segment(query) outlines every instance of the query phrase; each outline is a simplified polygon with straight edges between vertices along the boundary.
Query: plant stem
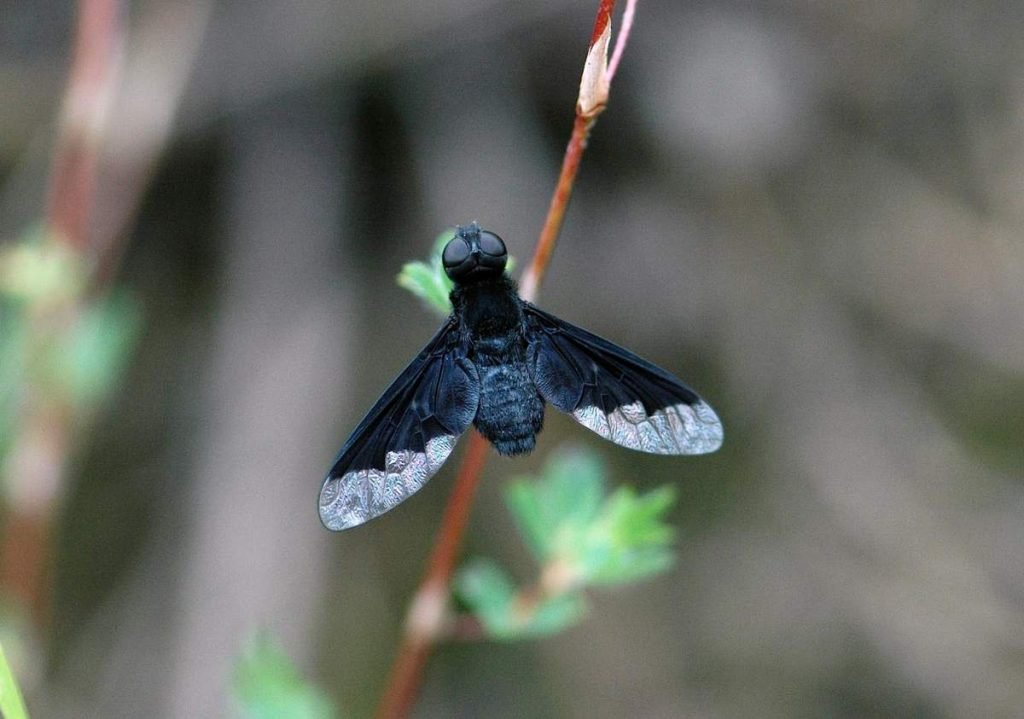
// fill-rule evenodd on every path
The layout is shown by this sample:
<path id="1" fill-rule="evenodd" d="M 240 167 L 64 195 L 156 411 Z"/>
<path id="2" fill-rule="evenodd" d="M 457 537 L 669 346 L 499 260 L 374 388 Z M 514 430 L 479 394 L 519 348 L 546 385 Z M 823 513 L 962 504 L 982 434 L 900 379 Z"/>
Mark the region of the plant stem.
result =
<path id="1" fill-rule="evenodd" d="M 626 5 L 622 19 L 622 26 L 620 30 L 612 56 L 608 64 L 607 73 L 607 80 L 610 84 L 616 73 L 624 51 L 628 39 L 631 32 L 634 19 L 637 0 L 626 0 Z"/>
<path id="2" fill-rule="evenodd" d="M 414 596 L 407 615 L 403 637 L 376 715 L 378 719 L 400 719 L 408 715 L 421 682 L 426 661 L 437 642 L 450 628 L 450 581 L 476 491 L 488 453 L 487 442 L 474 430 L 446 508 L 425 575 Z M 526 301 L 534 300 L 554 250 L 590 131 L 605 106 L 609 80 L 607 61 L 607 50 L 614 0 L 600 0 L 576 107 L 573 129 L 567 146 L 560 173 L 532 259 L 520 281 L 520 294 Z M 625 24 L 616 48 L 616 63 L 624 46 L 633 15 L 630 11 L 629 24 Z M 627 0 L 631 7 L 636 0 Z"/>
<path id="3" fill-rule="evenodd" d="M 54 240 L 67 243 L 83 254 L 90 250 L 89 223 L 94 201 L 99 148 L 112 101 L 114 86 L 119 74 L 121 11 L 119 0 L 79 0 L 75 45 L 62 112 L 61 125 L 56 144 L 51 175 L 47 223 Z"/>
<path id="4" fill-rule="evenodd" d="M 95 196 L 99 147 L 107 124 L 112 94 L 120 70 L 121 0 L 79 0 L 74 48 L 50 174 L 46 242 L 66 246 L 84 264 L 93 258 L 89 227 Z M 0 586 L 28 607 L 37 625 L 44 625 L 48 614 L 48 584 L 53 510 L 62 489 L 66 463 L 71 443 L 73 413 L 69 398 L 35 387 L 26 395 L 31 398 L 22 411 L 7 460 L 2 468 L 9 507 L 0 539 Z M 73 296 L 40 306 L 31 316 L 33 341 L 43 344 L 57 341 L 60 333 L 76 324 L 81 298 Z"/>
<path id="5" fill-rule="evenodd" d="M 586 117 L 577 113 L 574 122 L 573 129 L 564 157 L 561 171 L 549 207 L 547 216 L 538 240 L 531 263 L 524 272 L 520 284 L 520 293 L 523 298 L 531 302 L 535 300 L 542 280 L 550 261 L 558 237 L 590 131 L 597 117 Z"/>
<path id="6" fill-rule="evenodd" d="M 444 631 L 449 598 L 449 584 L 488 451 L 487 441 L 473 429 L 467 450 L 459 469 L 423 579 L 415 594 L 406 619 L 405 632 L 389 677 L 387 688 L 377 712 L 377 718 L 384 719 L 406 716 L 414 701 L 424 666 L 433 646 Z"/>

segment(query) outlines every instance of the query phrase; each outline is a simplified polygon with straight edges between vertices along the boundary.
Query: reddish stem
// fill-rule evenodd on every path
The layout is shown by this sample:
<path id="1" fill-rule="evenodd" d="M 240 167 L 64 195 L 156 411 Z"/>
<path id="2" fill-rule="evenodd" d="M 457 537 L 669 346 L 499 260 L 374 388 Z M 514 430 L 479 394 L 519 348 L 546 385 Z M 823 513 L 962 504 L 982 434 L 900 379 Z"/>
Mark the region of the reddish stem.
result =
<path id="1" fill-rule="evenodd" d="M 426 662 L 437 641 L 448 629 L 448 607 L 450 596 L 450 581 L 466 527 L 473 500 L 487 456 L 487 441 L 474 431 L 458 473 L 424 577 L 414 596 L 406 621 L 405 632 L 376 715 L 377 719 L 400 719 L 407 716 L 414 702 Z M 603 107 L 585 116 L 578 103 L 575 120 L 551 203 L 530 264 L 524 273 L 520 285 L 520 294 L 529 301 L 534 300 L 554 250 L 590 131 Z M 590 46 L 595 44 L 610 22 L 615 0 L 600 0 Z"/>
<path id="2" fill-rule="evenodd" d="M 442 528 L 429 561 L 424 584 L 441 583 L 446 585 L 453 571 L 456 556 L 468 522 L 468 517 L 483 468 L 487 458 L 488 443 L 475 429 L 471 434 L 469 445 L 458 472 L 453 489 L 442 519 Z"/>
<path id="3" fill-rule="evenodd" d="M 549 208 L 531 263 L 524 273 L 520 285 L 520 292 L 524 299 L 531 301 L 535 300 L 542 280 L 550 261 L 563 221 L 573 189 L 575 180 L 590 131 L 596 121 L 596 117 L 587 117 L 577 114 L 574 121 L 573 130 L 564 156 L 561 170 Z"/>
<path id="4" fill-rule="evenodd" d="M 83 254 L 89 247 L 89 220 L 94 201 L 99 146 L 103 126 L 110 103 L 113 79 L 116 72 L 116 56 L 120 27 L 119 0 L 80 0 L 74 50 L 62 113 L 62 122 L 55 149 L 51 177 L 47 217 L 49 228 L 58 241 L 66 242 Z"/>
<path id="5" fill-rule="evenodd" d="M 387 683 L 387 688 L 377 712 L 378 719 L 387 719 L 406 716 L 414 702 L 423 668 L 431 650 L 443 630 L 448 601 L 449 584 L 488 451 L 487 441 L 477 432 L 473 431 L 442 519 L 441 526 L 427 565 L 425 576 L 416 593 L 406 621 L 405 633 Z"/>
<path id="6" fill-rule="evenodd" d="M 615 4 L 615 0 L 600 0 L 598 9 L 596 14 L 594 26 L 588 48 L 593 46 L 611 22 L 611 17 Z"/>
<path id="7" fill-rule="evenodd" d="M 63 102 L 62 117 L 53 155 L 46 222 L 51 240 L 66 244 L 77 254 L 84 257 L 90 248 L 88 226 L 95 193 L 98 149 L 116 73 L 120 32 L 120 0 L 80 0 L 72 61 Z M 73 427 L 71 409 L 63 398 L 50 396 L 45 391 L 32 391 L 24 409 L 7 463 L 9 512 L 0 535 L 0 587 L 29 607 L 38 626 L 43 626 L 47 619 L 53 507 L 60 490 Z M 34 342 L 50 342 L 57 328 L 72 326 L 79 308 L 73 303 L 60 303 L 32 316 Z"/>
<path id="8" fill-rule="evenodd" d="M 607 79 L 610 84 L 617 71 L 619 64 L 624 53 L 625 47 L 630 34 L 635 16 L 635 9 L 637 0 L 627 0 L 622 19 L 622 25 L 617 38 L 614 50 L 608 64 L 607 75 Z"/>
<path id="9" fill-rule="evenodd" d="M 474 430 L 460 468 L 422 581 L 416 592 L 407 618 L 406 629 L 376 715 L 377 719 L 396 719 L 407 716 L 415 699 L 427 658 L 443 630 L 449 595 L 449 584 L 475 494 L 487 456 L 487 441 Z M 530 263 L 522 278 L 521 293 L 525 299 L 533 300 L 551 257 L 562 223 L 589 132 L 595 119 L 577 115 L 545 223 Z"/>

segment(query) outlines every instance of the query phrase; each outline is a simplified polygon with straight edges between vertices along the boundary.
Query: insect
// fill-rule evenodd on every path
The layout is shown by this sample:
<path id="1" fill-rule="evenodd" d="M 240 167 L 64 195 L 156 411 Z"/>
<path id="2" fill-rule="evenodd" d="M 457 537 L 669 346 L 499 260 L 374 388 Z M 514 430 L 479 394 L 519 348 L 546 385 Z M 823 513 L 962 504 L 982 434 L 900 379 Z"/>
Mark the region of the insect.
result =
<path id="1" fill-rule="evenodd" d="M 515 283 L 505 272 L 507 251 L 502 238 L 474 223 L 457 229 L 441 254 L 445 272 L 455 285 L 449 296 L 454 310 L 433 338 L 379 399 L 345 443 L 323 483 L 319 500 L 320 519 L 327 529 L 341 530 L 357 526 L 390 510 L 420 489 L 448 458 L 459 436 L 472 424 L 503 456 L 531 453 L 542 427 L 546 402 L 571 415 L 577 422 L 616 444 L 644 452 L 669 455 L 700 454 L 715 451 L 723 441 L 723 428 L 713 409 L 673 375 L 625 349 L 543 311 L 518 297 Z"/>

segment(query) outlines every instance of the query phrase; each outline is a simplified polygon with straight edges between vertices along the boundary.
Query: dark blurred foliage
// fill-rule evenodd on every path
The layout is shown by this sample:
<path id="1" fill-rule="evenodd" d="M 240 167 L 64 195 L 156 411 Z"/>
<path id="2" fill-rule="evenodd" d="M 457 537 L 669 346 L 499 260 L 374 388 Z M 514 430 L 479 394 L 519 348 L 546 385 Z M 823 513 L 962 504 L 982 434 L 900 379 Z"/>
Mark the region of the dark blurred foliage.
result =
<path id="1" fill-rule="evenodd" d="M 598 597 L 589 620 L 561 636 L 536 642 L 444 646 L 431 663 L 416 717 L 1013 717 L 1024 704 L 1024 120 L 1024 4 L 1004 1 L 685 3 L 644 1 L 607 110 L 595 129 L 540 304 L 655 360 L 688 381 L 714 405 L 726 424 L 726 444 L 711 458 L 664 459 L 604 446 L 572 422 L 551 413 L 535 456 L 489 464 L 466 550 L 527 567 L 498 490 L 510 476 L 533 470 L 564 441 L 595 443 L 617 481 L 647 489 L 673 481 L 677 489 L 678 567 L 657 580 Z M 452 480 L 447 468 L 415 499 L 360 530 L 333 536 L 320 528 L 314 506 L 322 471 L 363 412 L 434 331 L 437 321 L 393 281 L 403 261 L 425 256 L 439 230 L 475 219 L 504 236 L 514 256 L 528 258 L 561 161 L 595 3 L 585 2 L 182 2 L 202 23 L 175 26 L 156 0 L 130 3 L 124 66 L 149 72 L 132 86 L 142 100 L 118 104 L 101 198 L 116 205 L 118 165 L 145 136 L 146 87 L 162 87 L 162 70 L 190 46 L 175 33 L 203 32 L 167 146 L 129 230 L 117 280 L 140 299 L 145 325 L 127 376 L 76 453 L 61 515 L 52 630 L 40 679 L 27 688 L 37 717 L 219 716 L 227 712 L 231 667 L 255 629 L 265 628 L 355 717 L 373 707 Z M 63 2 L 7 4 L 0 32 L 0 236 L 11 242 L 42 212 L 48 157 L 68 60 L 72 14 Z"/>

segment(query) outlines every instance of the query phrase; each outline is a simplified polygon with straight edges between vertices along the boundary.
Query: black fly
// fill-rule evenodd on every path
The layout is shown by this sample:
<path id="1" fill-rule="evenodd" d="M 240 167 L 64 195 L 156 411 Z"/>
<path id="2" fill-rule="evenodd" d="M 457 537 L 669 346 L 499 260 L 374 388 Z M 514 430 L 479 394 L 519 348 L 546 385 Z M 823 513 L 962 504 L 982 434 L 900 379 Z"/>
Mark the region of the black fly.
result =
<path id="1" fill-rule="evenodd" d="M 701 454 L 715 451 L 723 441 L 722 425 L 712 408 L 673 375 L 612 343 L 553 316 L 519 298 L 514 281 L 504 272 L 508 254 L 501 238 L 474 223 L 458 229 L 443 251 L 443 267 L 455 286 L 450 296 L 454 310 L 437 334 L 385 392 L 344 445 L 322 485 L 319 506 L 321 520 L 328 529 L 339 530 L 357 526 L 389 510 L 418 491 L 446 460 L 460 435 L 472 424 L 505 456 L 530 453 L 542 428 L 545 400 L 601 436 L 624 447 L 656 454 Z"/>

